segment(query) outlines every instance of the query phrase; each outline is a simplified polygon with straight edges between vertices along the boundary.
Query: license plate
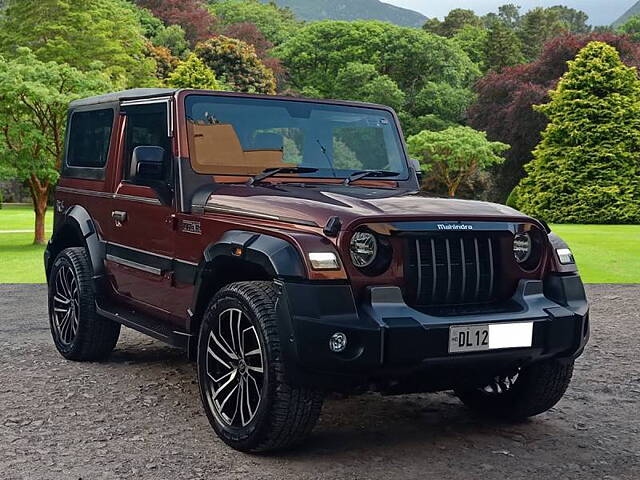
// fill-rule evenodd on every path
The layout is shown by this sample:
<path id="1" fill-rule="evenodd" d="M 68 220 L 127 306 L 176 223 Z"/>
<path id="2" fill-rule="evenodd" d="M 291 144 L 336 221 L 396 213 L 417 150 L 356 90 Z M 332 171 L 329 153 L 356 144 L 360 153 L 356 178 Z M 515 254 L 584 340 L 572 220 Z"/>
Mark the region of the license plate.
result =
<path id="1" fill-rule="evenodd" d="M 518 323 L 451 326 L 449 330 L 449 353 L 455 353 L 479 351 L 512 348 L 532 347 L 533 322 L 520 322 Z"/>

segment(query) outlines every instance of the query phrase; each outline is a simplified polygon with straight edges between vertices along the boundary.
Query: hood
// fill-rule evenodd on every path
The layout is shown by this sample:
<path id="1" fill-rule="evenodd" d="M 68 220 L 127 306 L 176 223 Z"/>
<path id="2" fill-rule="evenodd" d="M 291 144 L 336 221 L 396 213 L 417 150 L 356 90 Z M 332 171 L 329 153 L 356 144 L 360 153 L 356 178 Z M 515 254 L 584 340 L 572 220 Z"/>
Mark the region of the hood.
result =
<path id="1" fill-rule="evenodd" d="M 355 220 L 427 219 L 476 220 L 522 220 L 530 218 L 515 210 L 503 205 L 485 202 L 431 197 L 401 189 L 367 188 L 354 186 L 298 184 L 282 184 L 251 186 L 235 185 L 218 185 L 206 204 L 213 211 L 228 211 L 257 215 L 279 217 L 295 223 L 325 225 L 331 217 L 338 216 L 345 228 Z"/>

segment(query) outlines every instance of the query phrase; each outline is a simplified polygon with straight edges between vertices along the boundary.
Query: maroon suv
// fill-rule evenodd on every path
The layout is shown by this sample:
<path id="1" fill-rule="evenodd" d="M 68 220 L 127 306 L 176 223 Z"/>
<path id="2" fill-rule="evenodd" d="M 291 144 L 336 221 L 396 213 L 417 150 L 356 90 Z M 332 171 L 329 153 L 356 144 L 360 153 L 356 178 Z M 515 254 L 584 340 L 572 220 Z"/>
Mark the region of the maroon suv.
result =
<path id="1" fill-rule="evenodd" d="M 589 336 L 588 304 L 570 249 L 542 223 L 503 205 L 420 196 L 416 162 L 409 160 L 397 118 L 391 109 L 376 105 L 188 90 L 141 89 L 74 101 L 70 106 L 65 157 L 56 194 L 54 233 L 45 254 L 51 331 L 58 351 L 70 360 L 103 360 L 114 350 L 122 324 L 185 350 L 197 363 L 202 403 L 213 428 L 227 444 L 242 451 L 265 451 L 289 446 L 303 440 L 315 426 L 325 391 L 405 393 L 453 390 L 469 408 L 490 415 L 519 420 L 546 411 L 562 397 L 571 379 L 575 359 L 581 354 Z"/>

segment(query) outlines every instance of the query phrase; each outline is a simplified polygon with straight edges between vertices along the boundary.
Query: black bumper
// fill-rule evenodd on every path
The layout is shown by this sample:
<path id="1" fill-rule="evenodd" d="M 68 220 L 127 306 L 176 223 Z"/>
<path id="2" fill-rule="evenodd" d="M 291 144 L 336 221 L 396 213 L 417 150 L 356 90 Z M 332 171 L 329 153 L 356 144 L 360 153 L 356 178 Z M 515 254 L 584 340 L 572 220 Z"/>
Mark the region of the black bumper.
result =
<path id="1" fill-rule="evenodd" d="M 544 281 L 522 281 L 510 302 L 511 308 L 460 315 L 435 316 L 413 309 L 405 303 L 399 287 L 370 287 L 365 301 L 357 305 L 349 285 L 284 282 L 278 304 L 282 349 L 288 381 L 298 385 L 342 391 L 372 387 L 382 390 L 413 391 L 442 390 L 483 381 L 508 370 L 534 362 L 551 358 L 569 360 L 581 355 L 589 336 L 588 305 L 580 277 L 576 274 L 548 276 Z M 497 323 L 533 322 L 533 339 L 531 347 L 456 354 L 448 353 L 449 327 L 455 325 Z M 345 352 L 335 353 L 329 349 L 329 339 L 336 331 L 347 335 L 348 343 Z"/>

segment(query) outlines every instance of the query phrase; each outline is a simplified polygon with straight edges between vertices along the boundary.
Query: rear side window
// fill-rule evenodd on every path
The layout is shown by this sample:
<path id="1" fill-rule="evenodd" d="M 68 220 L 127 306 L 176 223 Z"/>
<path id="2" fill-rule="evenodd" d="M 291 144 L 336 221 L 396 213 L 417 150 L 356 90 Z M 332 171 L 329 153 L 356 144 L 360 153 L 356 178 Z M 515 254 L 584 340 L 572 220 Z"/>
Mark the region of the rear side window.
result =
<path id="1" fill-rule="evenodd" d="M 108 155 L 114 117 L 114 113 L 112 109 L 97 110 L 72 113 L 70 124 L 70 130 L 68 142 L 67 165 L 71 167 L 102 168 L 106 165 Z"/>

